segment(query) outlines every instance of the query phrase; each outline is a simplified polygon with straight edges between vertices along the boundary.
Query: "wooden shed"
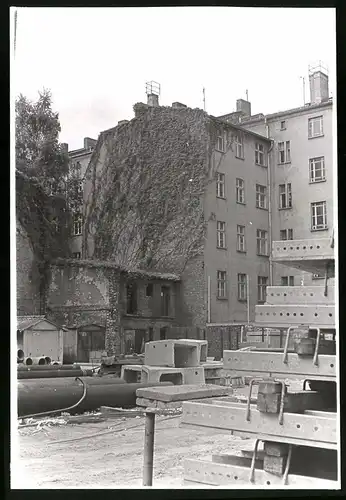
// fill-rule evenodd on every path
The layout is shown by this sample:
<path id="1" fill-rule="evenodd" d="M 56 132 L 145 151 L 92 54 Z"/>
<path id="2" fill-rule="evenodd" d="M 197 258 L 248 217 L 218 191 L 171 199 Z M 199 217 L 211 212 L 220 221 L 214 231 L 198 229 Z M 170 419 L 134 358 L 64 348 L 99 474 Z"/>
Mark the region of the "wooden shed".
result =
<path id="1" fill-rule="evenodd" d="M 19 316 L 17 319 L 17 350 L 21 349 L 24 353 L 25 357 L 49 356 L 53 361 L 63 361 L 63 329 L 43 316 Z"/>

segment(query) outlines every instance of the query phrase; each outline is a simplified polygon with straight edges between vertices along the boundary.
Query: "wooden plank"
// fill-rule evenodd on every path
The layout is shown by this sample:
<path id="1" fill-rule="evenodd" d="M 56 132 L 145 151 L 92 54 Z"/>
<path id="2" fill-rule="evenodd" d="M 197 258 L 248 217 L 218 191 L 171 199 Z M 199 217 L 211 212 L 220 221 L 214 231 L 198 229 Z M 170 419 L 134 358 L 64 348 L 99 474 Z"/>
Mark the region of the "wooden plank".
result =
<path id="1" fill-rule="evenodd" d="M 327 291 L 327 296 L 324 295 L 325 290 L 325 286 L 273 286 L 271 287 L 267 287 L 266 292 L 266 303 L 269 305 L 282 305 L 287 304 L 291 305 L 300 304 L 307 304 L 335 305 L 335 288 L 332 286 L 328 286 Z"/>
<path id="2" fill-rule="evenodd" d="M 337 419 L 334 417 L 324 417 L 292 413 L 284 413 L 283 425 L 280 425 L 277 415 L 264 414 L 255 409 L 251 409 L 250 420 L 246 421 L 246 407 L 240 404 L 238 407 L 229 407 L 216 404 L 209 404 L 186 402 L 183 406 L 182 423 L 190 424 L 249 433 L 263 440 L 280 441 L 284 438 L 298 440 L 295 444 L 302 444 L 308 446 L 315 446 L 310 443 L 319 443 L 320 448 L 328 447 L 334 449 L 337 447 Z"/>
<path id="3" fill-rule="evenodd" d="M 234 351 L 224 350 L 224 369 L 243 375 L 245 372 L 256 376 L 269 373 L 274 374 L 284 374 L 288 376 L 297 376 L 306 379 L 321 377 L 326 380 L 336 380 L 336 355 L 322 355 L 318 356 L 318 366 L 313 364 L 312 358 L 304 358 L 293 353 L 287 354 L 287 363 L 283 363 L 283 353 L 279 353 L 246 351 Z"/>
<path id="4" fill-rule="evenodd" d="M 210 461 L 190 459 L 184 460 L 184 481 L 192 481 L 203 484 L 223 486 L 224 485 L 231 485 L 235 486 L 243 484 L 250 485 L 277 486 L 284 487 L 282 478 L 260 469 L 255 471 L 253 484 L 250 481 L 250 468 L 246 467 L 216 463 Z M 313 477 L 293 475 L 289 474 L 287 478 L 287 486 L 295 486 L 300 488 L 319 489 L 337 489 L 339 483 L 336 481 L 327 480 Z"/>
<path id="5" fill-rule="evenodd" d="M 255 322 L 258 324 L 271 325 L 269 324 L 280 325 L 287 325 L 288 322 L 291 325 L 313 325 L 334 328 L 336 323 L 335 316 L 335 306 L 331 304 L 327 305 L 310 305 L 294 304 L 270 305 L 255 305 Z"/>

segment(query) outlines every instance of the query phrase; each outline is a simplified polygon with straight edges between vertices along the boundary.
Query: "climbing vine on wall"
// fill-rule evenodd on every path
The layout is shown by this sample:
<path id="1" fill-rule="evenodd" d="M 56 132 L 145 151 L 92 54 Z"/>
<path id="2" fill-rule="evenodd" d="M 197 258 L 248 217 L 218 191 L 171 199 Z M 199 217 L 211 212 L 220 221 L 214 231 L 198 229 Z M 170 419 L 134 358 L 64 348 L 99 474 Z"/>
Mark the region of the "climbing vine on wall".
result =
<path id="1" fill-rule="evenodd" d="M 213 180 L 211 157 L 220 126 L 200 109 L 178 109 L 162 107 L 148 107 L 139 103 L 135 108 L 136 118 L 104 134 L 102 146 L 106 152 L 105 162 L 99 167 L 99 156 L 95 155 L 90 167 L 93 171 L 92 195 L 85 211 L 86 221 L 85 246 L 90 233 L 94 238 L 94 258 L 113 261 L 129 267 L 152 268 L 181 272 L 189 259 L 203 252 L 205 231 L 204 208 L 204 194 L 207 184 Z"/>

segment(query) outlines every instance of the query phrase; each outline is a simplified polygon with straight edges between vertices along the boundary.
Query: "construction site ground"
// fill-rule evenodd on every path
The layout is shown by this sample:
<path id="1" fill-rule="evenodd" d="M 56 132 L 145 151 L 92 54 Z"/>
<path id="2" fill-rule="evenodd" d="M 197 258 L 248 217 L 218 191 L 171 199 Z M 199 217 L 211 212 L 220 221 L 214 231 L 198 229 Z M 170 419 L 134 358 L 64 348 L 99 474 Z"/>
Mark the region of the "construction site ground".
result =
<path id="1" fill-rule="evenodd" d="M 19 430 L 19 455 L 18 462 L 12 457 L 11 475 L 12 488 L 54 489 L 79 488 L 141 488 L 143 471 L 144 416 L 130 418 L 110 419 L 100 422 L 44 426 L 40 427 L 25 427 Z M 193 430 L 179 427 L 180 416 L 156 417 L 154 468 L 153 486 L 161 488 L 175 488 L 184 487 L 183 468 L 184 459 L 193 458 L 211 460 L 212 454 L 223 453 L 241 455 L 241 449 L 253 449 L 254 439 L 247 439 L 222 433 L 218 434 L 202 430 Z M 302 381 L 289 381 L 291 390 L 301 390 Z M 234 395 L 247 395 L 249 387 L 234 389 Z"/>

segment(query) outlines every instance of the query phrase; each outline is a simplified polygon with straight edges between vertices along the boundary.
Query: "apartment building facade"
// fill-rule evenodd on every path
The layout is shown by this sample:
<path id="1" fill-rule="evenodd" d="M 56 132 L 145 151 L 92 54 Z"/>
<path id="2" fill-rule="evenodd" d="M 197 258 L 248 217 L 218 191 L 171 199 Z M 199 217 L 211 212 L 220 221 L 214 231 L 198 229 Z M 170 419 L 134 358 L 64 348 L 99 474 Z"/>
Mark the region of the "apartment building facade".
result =
<path id="1" fill-rule="evenodd" d="M 84 192 L 85 176 L 89 162 L 97 141 L 88 137 L 85 137 L 83 147 L 75 150 L 68 151 L 70 162 L 70 171 L 79 178 L 79 184 L 78 189 L 83 194 Z M 83 206 L 76 209 L 73 218 L 72 231 L 70 243 L 71 258 L 82 258 L 82 242 L 83 220 Z M 69 146 L 66 144 L 67 150 Z"/>
<path id="2" fill-rule="evenodd" d="M 215 182 L 208 186 L 205 195 L 204 207 L 207 224 L 207 233 L 204 252 L 205 280 L 208 290 L 207 323 L 220 325 L 245 323 L 254 319 L 255 304 L 265 302 L 265 291 L 270 279 L 269 252 L 271 243 L 269 229 L 269 204 L 268 165 L 271 152 L 271 142 L 263 136 L 224 122 L 222 135 L 218 136 L 212 160 L 216 174 Z"/>
<path id="3" fill-rule="evenodd" d="M 333 100 L 329 97 L 328 76 L 319 68 L 315 68 L 309 74 L 310 92 L 310 103 L 301 107 L 267 115 L 248 116 L 244 114 L 234 113 L 223 118 L 240 122 L 243 128 L 262 134 L 273 140 L 273 152 L 270 165 L 271 217 L 271 234 L 272 240 L 312 239 L 330 237 L 333 231 L 334 204 L 333 179 L 334 175 L 333 148 Z M 295 271 L 281 265 L 273 264 L 273 285 L 282 285 L 319 284 L 325 276 Z"/>

